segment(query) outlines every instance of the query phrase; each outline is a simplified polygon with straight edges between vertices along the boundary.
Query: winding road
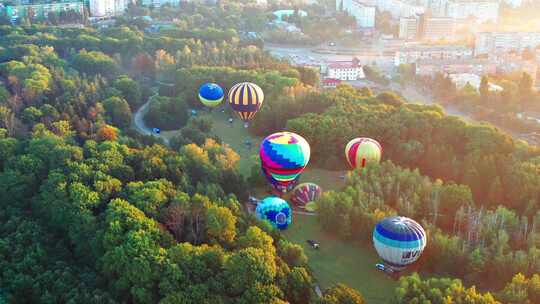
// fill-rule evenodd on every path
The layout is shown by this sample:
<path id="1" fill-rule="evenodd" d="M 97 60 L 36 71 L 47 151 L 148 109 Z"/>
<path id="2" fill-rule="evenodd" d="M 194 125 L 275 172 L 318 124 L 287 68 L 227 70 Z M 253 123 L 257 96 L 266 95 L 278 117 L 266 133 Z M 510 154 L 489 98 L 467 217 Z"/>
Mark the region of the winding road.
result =
<path id="1" fill-rule="evenodd" d="M 153 129 L 149 127 L 145 124 L 144 117 L 147 113 L 149 109 L 149 106 L 154 97 L 158 96 L 157 88 L 151 88 L 155 93 L 149 97 L 145 103 L 137 110 L 133 116 L 133 122 L 136 130 L 140 133 L 144 135 L 150 136 L 154 136 L 162 139 L 167 146 L 169 146 L 169 139 L 153 132 Z"/>

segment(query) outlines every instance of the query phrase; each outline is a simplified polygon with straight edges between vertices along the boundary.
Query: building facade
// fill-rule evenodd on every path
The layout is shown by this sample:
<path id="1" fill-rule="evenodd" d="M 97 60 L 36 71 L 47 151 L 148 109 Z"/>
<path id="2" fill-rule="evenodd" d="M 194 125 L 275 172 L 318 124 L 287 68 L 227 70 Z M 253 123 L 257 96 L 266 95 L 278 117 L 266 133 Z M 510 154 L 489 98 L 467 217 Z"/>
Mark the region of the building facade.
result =
<path id="1" fill-rule="evenodd" d="M 393 18 L 398 19 L 404 17 L 404 18 L 413 17 L 425 13 L 425 6 L 414 4 L 416 3 L 399 0 L 375 0 L 376 6 L 379 11 L 383 11 L 388 12 L 391 14 Z"/>
<path id="2" fill-rule="evenodd" d="M 63 11 L 76 11 L 82 15 L 84 12 L 84 5 L 83 1 L 63 1 L 63 2 L 36 4 L 7 5 L 6 4 L 5 9 L 7 16 L 13 20 L 24 17 L 41 18 L 47 18 L 50 12 L 59 13 Z"/>
<path id="3" fill-rule="evenodd" d="M 342 80 L 338 79 L 328 78 L 324 78 L 321 83 L 323 88 L 329 89 L 330 88 L 335 88 L 342 83 Z"/>
<path id="4" fill-rule="evenodd" d="M 446 75 L 451 74 L 474 74 L 479 75 L 494 74 L 497 70 L 497 66 L 494 62 L 484 59 L 456 60 L 436 60 L 428 59 L 426 60 L 420 60 L 416 62 L 416 74 L 422 76 L 432 76 L 437 73 L 441 73 Z"/>
<path id="5" fill-rule="evenodd" d="M 327 63 L 327 78 L 332 79 L 336 79 L 344 81 L 353 81 L 366 78 L 365 76 L 362 65 L 359 64 L 358 60 L 354 60 L 352 61 L 332 61 Z"/>
<path id="6" fill-rule="evenodd" d="M 132 0 L 89 0 L 89 5 L 90 15 L 93 17 L 105 17 L 122 15 L 127 9 Z"/>
<path id="7" fill-rule="evenodd" d="M 456 26 L 455 19 L 451 18 L 443 17 L 421 17 L 420 20 L 420 27 L 421 29 L 420 36 L 422 40 L 432 41 L 445 40 L 451 41 L 455 40 Z"/>
<path id="8" fill-rule="evenodd" d="M 409 17 L 407 18 L 400 18 L 399 27 L 399 37 L 400 39 L 409 40 L 414 40 L 418 38 L 418 27 L 419 23 L 416 17 Z"/>
<path id="9" fill-rule="evenodd" d="M 357 22 L 357 26 L 360 28 L 374 28 L 375 24 L 376 7 L 372 5 L 369 5 L 359 0 L 336 0 L 336 9 L 344 11 L 355 18 Z"/>
<path id="10" fill-rule="evenodd" d="M 178 6 L 180 2 L 180 0 L 142 0 L 142 5 L 150 7 L 150 6 L 155 7 L 159 7 L 163 5 L 168 4 L 172 6 Z"/>
<path id="11" fill-rule="evenodd" d="M 534 49 L 540 45 L 540 32 L 481 32 L 476 34 L 475 41 L 475 55 L 508 53 L 506 52 L 516 51 L 521 52 L 526 48 Z"/>
<path id="12" fill-rule="evenodd" d="M 468 60 L 473 58 L 473 49 L 465 45 L 436 45 L 416 44 L 411 45 L 406 45 L 396 52 L 396 65 L 405 64 L 413 64 L 420 60 Z"/>
<path id="13" fill-rule="evenodd" d="M 336 9 L 339 11 L 342 7 L 344 11 L 346 6 L 347 8 L 348 3 L 355 1 L 367 7 L 375 7 L 377 11 L 384 12 L 389 12 L 395 19 L 411 17 L 421 14 L 425 13 L 425 6 L 423 6 L 417 2 L 406 0 L 336 0 Z"/>

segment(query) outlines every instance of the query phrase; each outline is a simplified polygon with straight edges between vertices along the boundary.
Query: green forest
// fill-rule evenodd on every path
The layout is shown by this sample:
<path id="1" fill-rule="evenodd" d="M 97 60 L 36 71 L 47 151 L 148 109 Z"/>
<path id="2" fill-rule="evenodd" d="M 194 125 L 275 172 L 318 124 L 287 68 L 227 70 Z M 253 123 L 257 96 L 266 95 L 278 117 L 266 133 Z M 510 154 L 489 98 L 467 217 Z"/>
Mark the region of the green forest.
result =
<path id="1" fill-rule="evenodd" d="M 244 209 L 249 195 L 265 187 L 258 161 L 247 174 L 239 170 L 240 155 L 213 132 L 212 116 L 190 117 L 190 110 L 205 111 L 197 100 L 197 90 L 203 83 L 214 82 L 225 88 L 246 80 L 258 84 L 265 93 L 265 104 L 248 128 L 252 137 L 260 137 L 285 129 L 302 135 L 311 144 L 311 168 L 347 171 L 343 147 L 352 137 L 365 136 L 376 138 L 384 148 L 383 161 L 364 170 L 348 173 L 341 187 L 327 191 L 317 203 L 319 228 L 343 241 L 370 248 L 373 225 L 384 217 L 397 214 L 414 218 L 426 228 L 429 242 L 422 257 L 389 291 L 392 303 L 520 304 L 540 303 L 540 149 L 517 140 L 489 124 L 470 124 L 444 113 L 441 107 L 412 104 L 392 93 L 375 94 L 368 88 L 356 89 L 345 84 L 334 90 L 320 90 L 318 70 L 293 66 L 266 53 L 258 42 L 241 39 L 242 16 L 253 16 L 247 20 L 257 26 L 264 17 L 241 5 L 211 8 L 193 5 L 178 15 L 172 8 L 161 8 L 161 14 L 178 18 L 172 26 L 150 33 L 133 8 L 111 28 L 75 28 L 46 25 L 0 26 L 0 303 L 279 303 L 356 304 L 369 303 L 359 291 L 339 282 L 316 294 L 317 282 L 303 248 Z M 134 126 L 134 113 L 149 100 L 144 122 L 150 127 L 179 131 L 167 142 L 160 137 L 140 134 Z"/>

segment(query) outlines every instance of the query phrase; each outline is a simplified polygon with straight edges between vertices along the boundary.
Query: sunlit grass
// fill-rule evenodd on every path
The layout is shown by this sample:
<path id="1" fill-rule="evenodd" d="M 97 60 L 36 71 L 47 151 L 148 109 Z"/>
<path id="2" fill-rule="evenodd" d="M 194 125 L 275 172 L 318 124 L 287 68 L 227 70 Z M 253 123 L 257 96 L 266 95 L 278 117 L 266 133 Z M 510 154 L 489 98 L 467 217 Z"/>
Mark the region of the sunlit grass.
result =
<path id="1" fill-rule="evenodd" d="M 323 289 L 337 283 L 344 283 L 356 289 L 362 293 L 368 303 L 388 303 L 392 296 L 397 283 L 382 272 L 376 269 L 374 265 L 380 261 L 371 245 L 363 246 L 340 240 L 328 234 L 321 231 L 316 217 L 294 214 L 292 224 L 284 233 L 287 239 L 301 245 L 309 259 L 309 265 L 315 277 Z M 305 240 L 312 239 L 320 243 L 320 249 L 313 250 Z"/>

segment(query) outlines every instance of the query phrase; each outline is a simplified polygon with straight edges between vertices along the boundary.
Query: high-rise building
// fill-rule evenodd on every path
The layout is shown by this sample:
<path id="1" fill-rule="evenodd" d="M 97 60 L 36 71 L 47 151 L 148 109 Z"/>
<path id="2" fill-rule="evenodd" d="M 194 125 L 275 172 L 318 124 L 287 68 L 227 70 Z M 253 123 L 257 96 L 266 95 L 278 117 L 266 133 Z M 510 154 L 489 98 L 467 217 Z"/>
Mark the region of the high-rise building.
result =
<path id="1" fill-rule="evenodd" d="M 419 23 L 417 18 L 413 17 L 410 17 L 406 18 L 400 18 L 399 33 L 399 37 L 400 39 L 411 40 L 415 40 L 418 36 L 418 30 Z"/>
<path id="2" fill-rule="evenodd" d="M 126 11 L 131 0 L 90 0 L 89 3 L 90 15 L 93 17 L 105 17 L 122 15 Z"/>
<path id="3" fill-rule="evenodd" d="M 402 17 L 411 17 L 420 14 L 424 13 L 425 7 L 415 2 L 408 0 L 356 0 L 356 1 L 364 6 L 371 7 L 375 7 L 377 11 L 385 12 L 389 12 L 392 16 L 394 18 L 398 19 Z M 351 2 L 355 0 L 336 0 L 336 10 L 345 9 Z"/>
<path id="4" fill-rule="evenodd" d="M 341 4 L 337 8 L 338 10 L 341 9 L 349 14 L 355 18 L 357 22 L 357 26 L 361 28 L 373 28 L 375 25 L 375 17 L 376 7 L 374 6 L 368 5 L 364 3 L 359 0 L 342 0 Z"/>
<path id="5" fill-rule="evenodd" d="M 428 3 L 427 7 L 431 10 L 432 15 L 436 17 L 446 17 L 446 11 L 449 0 L 429 0 Z"/>
<path id="6" fill-rule="evenodd" d="M 475 19 L 477 23 L 481 23 L 489 21 L 496 22 L 499 16 L 499 2 L 492 0 L 455 0 L 453 1 L 449 1 L 446 6 L 446 17 L 458 19 L 467 19 L 471 17 Z"/>
<path id="7" fill-rule="evenodd" d="M 404 17 L 404 18 L 413 17 L 417 15 L 423 14 L 425 11 L 425 7 L 420 5 L 415 4 L 404 0 L 375 0 L 378 11 L 385 11 L 391 13 L 392 17 L 398 19 Z"/>
<path id="8" fill-rule="evenodd" d="M 455 19 L 451 18 L 441 17 L 433 17 L 424 15 L 419 18 L 420 26 L 420 33 L 419 35 L 422 40 L 430 41 L 447 40 L 451 41 L 455 39 L 456 24 Z"/>

